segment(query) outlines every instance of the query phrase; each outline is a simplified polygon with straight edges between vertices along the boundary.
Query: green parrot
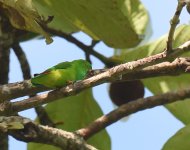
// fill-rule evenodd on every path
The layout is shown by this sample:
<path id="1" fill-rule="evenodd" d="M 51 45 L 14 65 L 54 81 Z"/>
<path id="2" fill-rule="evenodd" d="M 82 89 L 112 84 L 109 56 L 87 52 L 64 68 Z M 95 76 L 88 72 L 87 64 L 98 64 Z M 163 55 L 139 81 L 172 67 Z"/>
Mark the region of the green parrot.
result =
<path id="1" fill-rule="evenodd" d="M 31 79 L 31 83 L 35 86 L 42 85 L 46 87 L 53 88 L 58 88 L 66 85 L 73 82 L 84 79 L 87 75 L 88 71 L 89 71 L 92 69 L 91 65 L 88 61 L 80 59 L 79 60 L 75 60 L 71 62 L 63 62 L 56 65 L 50 68 L 39 74 L 37 74 Z"/>

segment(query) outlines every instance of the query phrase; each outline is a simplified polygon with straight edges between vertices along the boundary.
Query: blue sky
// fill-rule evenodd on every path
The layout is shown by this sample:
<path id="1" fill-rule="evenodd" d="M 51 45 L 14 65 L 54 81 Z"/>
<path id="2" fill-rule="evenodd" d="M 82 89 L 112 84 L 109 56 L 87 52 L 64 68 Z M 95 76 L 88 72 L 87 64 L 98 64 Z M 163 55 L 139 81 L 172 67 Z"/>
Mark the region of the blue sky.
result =
<path id="1" fill-rule="evenodd" d="M 130 116 L 127 122 L 119 121 L 112 125 L 107 128 L 112 140 L 112 150 L 127 150 L 125 149 L 134 150 L 160 150 L 169 137 L 170 137 L 184 125 L 176 119 L 164 108 L 159 106 L 155 108 L 139 112 Z M 64 40 L 59 38 L 54 38 L 54 43 L 48 46 L 46 46 L 44 41 L 38 40 L 32 40 L 28 42 L 22 43 L 22 47 L 23 47 L 25 51 L 31 66 L 32 74 L 43 71 L 49 67 L 54 65 L 60 62 L 69 60 L 74 59 L 84 58 L 83 52 L 74 45 L 68 43 Z M 162 35 L 168 32 L 169 26 L 169 21 L 174 12 L 176 5 L 177 1 L 169 0 L 165 1 L 165 0 L 154 1 L 146 0 L 142 0 L 146 8 L 149 10 L 153 29 L 153 34 L 151 38 L 152 40 L 157 38 Z M 104 113 L 108 113 L 109 111 L 113 110 L 113 105 L 110 101 L 108 95 L 108 84 L 105 84 L 98 86 L 93 89 L 95 99 L 97 100 L 102 109 Z M 10 82 L 14 82 L 22 80 L 21 72 L 18 61 L 13 53 L 11 55 Z M 16 150 L 14 149 L 25 150 L 26 148 L 26 144 L 17 141 L 11 138 L 10 150 Z M 107 56 L 112 56 L 113 50 L 101 43 L 96 48 L 98 51 Z M 89 37 L 82 33 L 75 34 L 75 36 L 87 44 L 91 43 Z M 34 119 L 36 115 L 32 109 L 19 113 L 22 115 Z M 100 61 L 93 57 L 92 56 L 93 64 L 93 68 L 103 68 L 104 66 Z M 185 10 L 184 10 L 181 17 L 181 23 L 189 23 L 189 16 Z M 151 93 L 147 91 L 145 95 L 150 97 Z"/>

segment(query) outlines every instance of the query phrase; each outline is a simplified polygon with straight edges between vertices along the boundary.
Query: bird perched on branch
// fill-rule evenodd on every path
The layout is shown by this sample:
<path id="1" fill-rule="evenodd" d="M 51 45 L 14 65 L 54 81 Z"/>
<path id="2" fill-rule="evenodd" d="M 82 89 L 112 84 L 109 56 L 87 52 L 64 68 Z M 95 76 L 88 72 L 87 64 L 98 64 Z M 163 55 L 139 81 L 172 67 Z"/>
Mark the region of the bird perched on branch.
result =
<path id="1" fill-rule="evenodd" d="M 90 63 L 89 62 L 85 60 L 79 59 L 80 60 L 76 60 L 69 62 L 63 62 L 56 65 L 50 68 L 39 74 L 35 74 L 33 78 L 31 79 L 31 83 L 35 86 L 41 85 L 46 87 L 53 88 L 58 88 L 74 82 L 80 80 L 84 79 L 92 68 Z"/>

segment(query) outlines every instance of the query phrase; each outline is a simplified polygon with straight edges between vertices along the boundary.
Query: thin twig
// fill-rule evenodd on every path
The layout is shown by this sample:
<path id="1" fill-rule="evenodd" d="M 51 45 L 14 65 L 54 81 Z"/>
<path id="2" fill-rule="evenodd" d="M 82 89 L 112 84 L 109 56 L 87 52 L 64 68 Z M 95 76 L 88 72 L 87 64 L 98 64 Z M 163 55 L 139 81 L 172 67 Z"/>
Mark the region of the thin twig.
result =
<path id="1" fill-rule="evenodd" d="M 85 57 L 86 61 L 88 61 L 91 65 L 92 63 L 92 62 L 90 58 L 90 54 L 89 53 L 85 53 Z"/>
<path id="2" fill-rule="evenodd" d="M 38 117 L 40 124 L 49 126 L 50 127 L 55 127 L 56 125 L 57 124 L 53 122 L 50 118 L 48 114 L 43 106 L 36 106 L 35 109 L 35 111 Z"/>
<path id="3" fill-rule="evenodd" d="M 90 55 L 89 51 L 85 51 L 85 57 L 88 62 L 92 64 L 90 57 Z M 92 40 L 91 43 L 91 45 L 89 47 L 93 49 L 96 45 L 96 43 L 97 45 L 99 41 Z"/>
<path id="4" fill-rule="evenodd" d="M 101 41 L 96 40 L 92 40 L 91 45 L 89 45 L 93 48 Z"/>
<path id="5" fill-rule="evenodd" d="M 173 50 L 173 40 L 174 34 L 176 27 L 178 24 L 180 20 L 179 21 L 179 17 L 183 8 L 185 5 L 185 3 L 180 1 L 178 1 L 178 3 L 175 13 L 170 22 L 170 28 L 168 36 L 167 45 L 167 49 L 166 47 L 167 52 L 169 52 Z"/>
<path id="6" fill-rule="evenodd" d="M 90 51 L 85 51 L 85 57 L 88 62 L 92 64 L 90 57 Z M 91 44 L 89 47 L 92 49 L 101 41 L 97 41 L 93 40 L 92 39 Z"/>
<path id="7" fill-rule="evenodd" d="M 14 43 L 12 46 L 12 48 L 19 61 L 23 76 L 24 80 L 30 79 L 31 77 L 31 73 L 29 64 L 25 54 L 23 50 L 22 51 L 22 47 L 18 44 L 20 43 Z"/>

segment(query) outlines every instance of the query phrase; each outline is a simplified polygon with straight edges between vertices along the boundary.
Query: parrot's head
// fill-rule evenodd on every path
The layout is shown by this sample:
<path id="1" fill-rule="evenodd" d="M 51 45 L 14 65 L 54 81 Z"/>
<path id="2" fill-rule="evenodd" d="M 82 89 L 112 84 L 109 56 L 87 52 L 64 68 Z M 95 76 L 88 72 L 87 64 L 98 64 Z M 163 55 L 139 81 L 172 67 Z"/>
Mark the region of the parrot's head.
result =
<path id="1" fill-rule="evenodd" d="M 72 61 L 77 64 L 79 65 L 77 66 L 79 66 L 83 69 L 87 71 L 91 70 L 92 68 L 92 66 L 88 61 L 81 59 L 77 60 Z"/>
<path id="2" fill-rule="evenodd" d="M 89 73 L 92 69 L 92 66 L 91 65 L 88 61 L 80 59 L 78 60 L 74 60 L 73 63 L 73 65 L 74 63 L 77 68 L 75 68 L 79 71 L 77 71 L 80 75 L 79 74 L 79 79 L 82 78 L 86 77 L 86 75 L 87 77 Z"/>
<path id="3" fill-rule="evenodd" d="M 89 71 L 90 70 L 92 70 L 92 65 L 87 61 L 85 61 L 84 64 L 85 68 Z"/>

